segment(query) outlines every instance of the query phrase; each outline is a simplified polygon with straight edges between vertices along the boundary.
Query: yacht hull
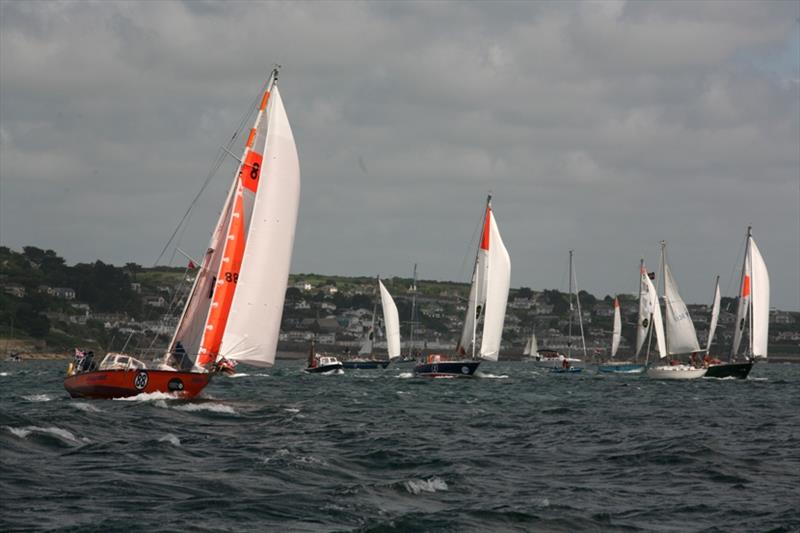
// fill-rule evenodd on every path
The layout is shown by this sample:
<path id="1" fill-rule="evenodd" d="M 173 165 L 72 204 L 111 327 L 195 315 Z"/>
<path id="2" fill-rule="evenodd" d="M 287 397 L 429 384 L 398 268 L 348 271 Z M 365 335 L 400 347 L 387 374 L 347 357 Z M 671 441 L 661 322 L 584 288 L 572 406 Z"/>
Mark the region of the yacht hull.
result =
<path id="1" fill-rule="evenodd" d="M 208 373 L 169 371 L 165 370 L 130 369 L 128 370 L 104 370 L 84 372 L 67 377 L 64 381 L 64 387 L 72 398 L 108 399 L 129 397 L 144 393 L 152 393 L 159 392 L 178 395 L 183 398 L 194 398 L 209 384 L 212 374 Z"/>

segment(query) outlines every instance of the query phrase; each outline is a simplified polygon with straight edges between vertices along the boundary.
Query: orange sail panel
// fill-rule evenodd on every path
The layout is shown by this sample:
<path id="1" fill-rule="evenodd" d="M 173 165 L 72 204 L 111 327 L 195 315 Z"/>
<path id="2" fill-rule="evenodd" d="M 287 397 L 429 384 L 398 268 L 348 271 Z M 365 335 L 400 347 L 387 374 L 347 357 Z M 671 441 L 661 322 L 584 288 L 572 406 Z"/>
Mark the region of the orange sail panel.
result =
<path id="1" fill-rule="evenodd" d="M 220 267 L 215 286 L 214 295 L 197 361 L 202 366 L 214 362 L 218 355 L 240 271 L 245 245 L 243 213 L 243 190 L 240 184 L 237 190 L 232 217 Z"/>
<path id="2" fill-rule="evenodd" d="M 749 297 L 750 295 L 750 277 L 749 275 L 745 275 L 743 280 L 741 296 L 744 297 Z"/>
<path id="3" fill-rule="evenodd" d="M 491 219 L 490 215 L 491 213 L 491 207 L 487 207 L 484 225 L 480 247 L 483 250 L 489 250 L 490 233 Z"/>
<path id="4" fill-rule="evenodd" d="M 263 155 L 252 150 L 248 150 L 245 160 L 240 169 L 240 176 L 242 185 L 252 192 L 256 193 L 261 172 L 261 167 Z"/>

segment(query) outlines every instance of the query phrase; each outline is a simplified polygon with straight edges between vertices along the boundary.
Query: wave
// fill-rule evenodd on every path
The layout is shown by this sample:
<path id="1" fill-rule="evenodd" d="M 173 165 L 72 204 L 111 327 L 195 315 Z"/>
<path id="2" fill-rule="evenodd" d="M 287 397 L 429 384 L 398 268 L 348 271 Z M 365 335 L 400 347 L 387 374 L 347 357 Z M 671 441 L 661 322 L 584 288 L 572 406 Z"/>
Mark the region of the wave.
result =
<path id="1" fill-rule="evenodd" d="M 45 394 L 38 394 L 34 395 L 21 396 L 23 399 L 30 402 L 45 402 L 53 400 L 49 395 Z"/>
<path id="2" fill-rule="evenodd" d="M 183 411 L 192 412 L 206 411 L 211 412 L 229 414 L 237 414 L 233 408 L 227 405 L 216 403 L 190 403 L 186 404 L 174 406 L 174 409 Z"/>
<path id="3" fill-rule="evenodd" d="M 448 487 L 447 483 L 439 477 L 433 477 L 426 480 L 420 479 L 413 479 L 404 482 L 404 486 L 409 493 L 416 495 L 423 493 L 434 493 L 440 491 L 447 491 Z"/>
<path id="4" fill-rule="evenodd" d="M 7 372 L 0 372 L 0 376 L 3 377 L 5 377 L 9 375 L 9 373 Z"/>
<path id="5" fill-rule="evenodd" d="M 404 379 L 412 378 L 415 375 L 411 372 L 402 372 L 396 376 L 397 378 Z"/>
<path id="6" fill-rule="evenodd" d="M 75 408 L 82 411 L 87 412 L 100 412 L 101 410 L 95 406 L 88 403 L 74 402 L 69 405 Z"/>
<path id="7" fill-rule="evenodd" d="M 296 408 L 284 408 L 284 411 L 291 413 L 299 413 L 300 411 L 300 409 Z"/>
<path id="8" fill-rule="evenodd" d="M 90 442 L 88 438 L 78 438 L 71 432 L 65 429 L 54 426 L 47 427 L 33 426 L 28 426 L 21 428 L 17 428 L 5 426 L 12 434 L 22 439 L 26 439 L 28 436 L 37 434 L 56 437 L 59 440 L 71 445 L 75 445 Z"/>
<path id="9" fill-rule="evenodd" d="M 175 435 L 171 433 L 168 433 L 158 439 L 159 442 L 166 442 L 175 446 L 180 446 L 181 444 L 180 439 Z"/>

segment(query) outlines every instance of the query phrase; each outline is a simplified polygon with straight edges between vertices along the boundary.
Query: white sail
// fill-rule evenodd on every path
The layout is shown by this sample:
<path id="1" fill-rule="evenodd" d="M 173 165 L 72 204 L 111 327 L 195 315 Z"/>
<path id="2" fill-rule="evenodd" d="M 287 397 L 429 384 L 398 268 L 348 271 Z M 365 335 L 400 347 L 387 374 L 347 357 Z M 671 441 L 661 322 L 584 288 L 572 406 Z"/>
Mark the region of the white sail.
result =
<path id="1" fill-rule="evenodd" d="M 398 311 L 391 295 L 380 280 L 378 281 L 381 297 L 381 301 L 383 313 L 385 331 L 387 343 L 388 357 L 392 359 L 400 356 L 400 324 Z"/>
<path id="2" fill-rule="evenodd" d="M 620 306 L 619 301 L 616 297 L 614 300 L 614 307 L 613 330 L 612 336 L 611 357 L 613 358 L 616 354 L 620 343 L 621 337 L 621 325 Z"/>
<path id="3" fill-rule="evenodd" d="M 651 293 L 649 287 L 652 287 L 652 283 L 648 284 L 649 280 L 648 273 L 642 260 L 640 264 L 640 281 L 639 306 L 637 324 L 637 329 L 636 348 L 635 355 L 638 356 L 647 337 L 652 317 L 654 304 L 655 292 Z"/>
<path id="4" fill-rule="evenodd" d="M 661 308 L 658 302 L 656 289 L 647 275 L 645 279 L 647 286 L 648 298 L 651 303 L 652 322 L 652 326 L 655 330 L 658 351 L 661 358 L 665 357 L 667 353 L 664 328 L 662 318 Z"/>
<path id="5" fill-rule="evenodd" d="M 752 275 L 751 284 L 751 293 L 752 311 L 750 336 L 751 340 L 751 356 L 758 358 L 767 358 L 769 318 L 770 285 L 767 267 L 753 238 L 750 236 L 750 270 Z"/>
<path id="6" fill-rule="evenodd" d="M 706 349 L 706 353 L 710 353 L 710 349 L 718 322 L 721 301 L 721 297 L 719 283 L 719 276 L 717 276 L 711 315 Z"/>
<path id="7" fill-rule="evenodd" d="M 731 359 L 737 355 L 748 315 L 750 305 L 751 289 L 751 279 L 752 277 L 750 265 L 750 247 L 752 240 L 750 237 L 750 228 L 748 228 L 748 235 L 746 241 L 746 245 L 741 279 L 737 301 L 737 314 L 734 326 L 733 342 L 731 352 Z"/>
<path id="8" fill-rule="evenodd" d="M 538 344 L 537 339 L 535 333 L 531 335 L 531 350 L 530 355 L 534 356 L 538 355 Z"/>
<path id="9" fill-rule="evenodd" d="M 664 294 L 667 349 L 669 355 L 692 353 L 700 351 L 695 329 L 687 308 L 679 294 L 677 284 L 673 278 L 668 264 L 664 260 Z"/>
<path id="10" fill-rule="evenodd" d="M 269 366 L 274 363 L 293 246 L 300 194 L 300 174 L 298 157 L 293 135 L 278 88 L 274 86 L 270 96 L 267 114 L 268 119 L 264 153 L 264 167 L 260 177 L 263 182 L 257 192 L 240 272 L 220 350 L 222 356 L 258 366 Z"/>
<path id="11" fill-rule="evenodd" d="M 481 357 L 488 360 L 497 361 L 500 347 L 510 282 L 510 258 L 502 240 L 493 212 L 489 210 L 490 229 L 486 293 L 486 305 L 480 353 Z"/>
<path id="12" fill-rule="evenodd" d="M 477 254 L 475 268 L 473 275 L 463 329 L 461 338 L 457 349 L 464 354 L 468 353 L 472 344 L 474 330 L 478 319 L 484 311 L 486 299 L 486 295 L 488 259 L 488 250 L 479 247 Z"/>

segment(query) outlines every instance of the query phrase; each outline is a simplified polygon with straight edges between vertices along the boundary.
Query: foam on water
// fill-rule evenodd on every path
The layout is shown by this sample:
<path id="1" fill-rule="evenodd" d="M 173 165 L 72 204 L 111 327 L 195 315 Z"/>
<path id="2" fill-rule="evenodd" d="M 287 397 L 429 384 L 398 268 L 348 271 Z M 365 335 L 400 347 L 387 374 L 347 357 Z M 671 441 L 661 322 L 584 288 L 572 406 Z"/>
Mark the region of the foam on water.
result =
<path id="1" fill-rule="evenodd" d="M 7 372 L 0 372 L 0 376 L 3 377 L 5 377 L 9 375 L 9 373 Z"/>
<path id="2" fill-rule="evenodd" d="M 475 372 L 475 376 L 480 378 L 495 379 L 508 379 L 509 376 L 504 374 L 502 375 L 497 375 L 489 373 L 484 373 L 480 371 Z"/>
<path id="3" fill-rule="evenodd" d="M 413 378 L 414 376 L 415 375 L 411 372 L 402 372 L 396 376 L 397 378 L 404 379 Z"/>
<path id="4" fill-rule="evenodd" d="M 284 411 L 291 413 L 299 413 L 300 411 L 300 409 L 296 408 L 284 408 Z"/>
<path id="5" fill-rule="evenodd" d="M 140 402 L 156 402 L 160 400 L 172 400 L 180 398 L 176 393 L 152 392 L 154 393 L 141 393 L 135 396 L 120 398 L 114 398 L 113 401 Z"/>
<path id="6" fill-rule="evenodd" d="M 423 493 L 434 493 L 440 491 L 447 491 L 448 487 L 447 483 L 439 477 L 433 477 L 426 480 L 420 479 L 414 479 L 404 482 L 404 486 L 409 493 L 416 495 Z"/>
<path id="7" fill-rule="evenodd" d="M 30 402 L 47 402 L 53 400 L 50 396 L 46 394 L 37 394 L 33 395 L 22 396 L 23 399 Z"/>
<path id="8" fill-rule="evenodd" d="M 235 378 L 248 377 L 251 375 L 247 373 L 235 373 L 235 374 L 227 376 L 227 377 L 231 378 Z"/>

